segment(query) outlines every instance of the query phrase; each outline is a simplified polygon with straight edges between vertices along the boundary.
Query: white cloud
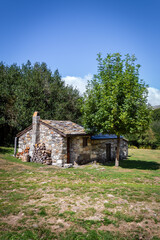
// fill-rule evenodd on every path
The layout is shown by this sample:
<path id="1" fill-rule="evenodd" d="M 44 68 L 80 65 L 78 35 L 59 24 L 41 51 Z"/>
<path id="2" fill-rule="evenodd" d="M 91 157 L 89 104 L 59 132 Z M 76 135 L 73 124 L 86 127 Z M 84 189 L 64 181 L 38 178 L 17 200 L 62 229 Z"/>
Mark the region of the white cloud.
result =
<path id="1" fill-rule="evenodd" d="M 85 75 L 82 79 L 82 77 L 70 76 L 63 77 L 62 80 L 64 80 L 67 85 L 71 85 L 75 88 L 76 88 L 81 92 L 79 93 L 84 93 L 86 89 L 87 81 L 92 79 L 93 75 L 91 74 L 87 74 L 89 75 Z"/>
<path id="2" fill-rule="evenodd" d="M 93 77 L 93 75 L 91 74 L 87 74 L 89 75 L 85 75 L 82 79 L 82 77 L 70 76 L 63 77 L 62 80 L 64 80 L 66 84 L 71 85 L 75 88 L 77 88 L 80 92 L 82 94 L 84 93 L 86 89 L 87 81 L 92 79 Z M 148 90 L 148 102 L 153 106 L 160 105 L 160 90 L 155 88 L 149 87 Z"/>
<path id="3" fill-rule="evenodd" d="M 160 105 L 160 90 L 155 88 L 149 87 L 148 90 L 148 102 L 153 106 Z"/>

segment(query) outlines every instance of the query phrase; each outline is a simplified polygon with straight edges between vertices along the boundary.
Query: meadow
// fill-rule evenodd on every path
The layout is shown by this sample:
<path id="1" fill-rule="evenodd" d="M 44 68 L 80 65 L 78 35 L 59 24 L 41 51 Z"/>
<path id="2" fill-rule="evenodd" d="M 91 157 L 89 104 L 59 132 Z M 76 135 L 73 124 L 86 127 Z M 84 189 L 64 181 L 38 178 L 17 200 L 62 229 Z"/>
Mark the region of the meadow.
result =
<path id="1" fill-rule="evenodd" d="M 13 149 L 1 147 L 0 150 L 0 240 L 37 240 L 41 239 L 49 240 L 53 239 L 64 240 L 130 240 L 138 240 L 142 239 L 149 240 L 160 240 L 160 150 L 129 149 L 129 158 L 120 162 L 120 168 L 114 167 L 114 164 L 107 166 L 96 164 L 91 164 L 67 169 L 33 163 L 25 163 L 13 157 Z"/>

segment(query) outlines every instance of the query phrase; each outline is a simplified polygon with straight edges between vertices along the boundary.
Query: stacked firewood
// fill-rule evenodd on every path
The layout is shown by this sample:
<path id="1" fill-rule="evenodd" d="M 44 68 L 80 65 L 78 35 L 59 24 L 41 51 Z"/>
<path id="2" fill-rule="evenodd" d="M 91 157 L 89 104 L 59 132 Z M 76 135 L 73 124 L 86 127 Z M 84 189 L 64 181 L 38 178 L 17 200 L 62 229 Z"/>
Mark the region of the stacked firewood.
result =
<path id="1" fill-rule="evenodd" d="M 26 148 L 24 151 L 20 152 L 19 151 L 16 155 L 16 157 L 20 159 L 24 162 L 29 162 L 30 161 L 29 150 L 31 148 L 27 147 Z"/>
<path id="2" fill-rule="evenodd" d="M 35 144 L 33 153 L 33 157 L 31 159 L 32 163 L 33 162 L 44 164 L 51 165 L 52 163 L 51 154 L 51 150 L 47 150 L 45 144 L 43 143 L 37 143 L 39 144 Z"/>

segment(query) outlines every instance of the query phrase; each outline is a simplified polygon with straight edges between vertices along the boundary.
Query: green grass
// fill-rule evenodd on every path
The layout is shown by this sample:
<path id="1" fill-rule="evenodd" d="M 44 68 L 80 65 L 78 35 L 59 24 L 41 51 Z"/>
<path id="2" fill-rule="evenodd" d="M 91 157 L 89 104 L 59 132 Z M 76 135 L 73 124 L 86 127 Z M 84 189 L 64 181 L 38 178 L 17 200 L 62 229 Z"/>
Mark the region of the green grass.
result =
<path id="1" fill-rule="evenodd" d="M 88 165 L 70 169 L 65 169 L 33 163 L 24 163 L 20 160 L 13 157 L 13 148 L 3 148 L 0 148 L 0 239 L 16 240 L 21 239 L 27 240 L 32 239 L 89 239 L 122 239 L 135 240 L 141 238 L 151 240 L 158 240 L 158 229 L 160 222 L 160 150 L 129 149 L 129 159 L 120 162 L 120 168 L 115 168 L 113 163 L 109 166 L 97 165 Z M 130 224 L 134 225 L 130 230 Z"/>

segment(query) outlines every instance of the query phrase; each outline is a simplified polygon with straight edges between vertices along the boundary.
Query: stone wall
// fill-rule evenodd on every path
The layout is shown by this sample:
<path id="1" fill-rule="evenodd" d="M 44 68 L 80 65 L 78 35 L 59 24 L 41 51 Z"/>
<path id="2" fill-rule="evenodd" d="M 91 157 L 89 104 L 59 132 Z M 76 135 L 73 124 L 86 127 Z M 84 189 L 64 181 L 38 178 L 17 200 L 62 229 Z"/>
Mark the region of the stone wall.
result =
<path id="1" fill-rule="evenodd" d="M 51 154 L 52 162 L 53 164 L 62 166 L 65 163 L 67 163 L 67 139 L 63 137 L 59 134 L 45 126 L 41 124 L 40 125 L 38 140 L 39 143 L 45 143 L 46 148 L 47 150 L 51 150 Z M 31 130 L 25 133 L 21 136 L 19 137 L 18 142 L 18 152 L 21 152 L 25 150 L 27 148 L 25 147 L 30 147 L 31 150 L 29 154 L 31 155 L 32 147 L 33 144 L 32 137 L 33 130 L 31 128 Z"/>
<path id="2" fill-rule="evenodd" d="M 91 140 L 92 148 L 91 154 L 91 158 L 99 161 L 106 162 L 106 144 L 111 144 L 111 159 L 112 161 L 115 160 L 116 155 L 117 143 L 117 139 L 103 139 L 101 140 Z M 122 139 L 120 141 L 120 159 L 126 158 L 128 155 L 128 151 L 127 153 L 128 146 L 127 141 L 126 141 Z"/>
<path id="3" fill-rule="evenodd" d="M 83 157 L 84 159 L 86 158 L 88 162 L 91 161 L 95 161 L 93 160 L 99 161 L 105 163 L 106 161 L 106 144 L 111 144 L 111 160 L 113 160 L 115 159 L 117 144 L 117 139 L 113 139 L 95 140 L 91 140 L 90 137 L 87 137 L 87 146 L 84 147 L 83 144 L 83 137 L 79 136 L 80 137 L 73 137 L 71 138 L 70 155 L 70 162 L 73 163 L 74 163 L 74 161 L 78 162 L 79 160 L 83 161 Z M 128 145 L 126 140 L 121 139 L 120 144 L 120 159 L 126 158 L 128 155 Z"/>
<path id="4" fill-rule="evenodd" d="M 42 124 L 40 124 L 40 143 L 45 143 L 46 147 L 46 149 L 51 150 L 52 163 L 56 165 L 62 165 L 67 162 L 67 139 L 62 136 L 51 129 L 50 129 Z"/>
<path id="5" fill-rule="evenodd" d="M 76 137 L 71 137 L 70 146 L 70 162 L 73 163 L 75 162 L 73 161 L 76 161 L 76 163 L 79 158 L 90 158 L 91 152 L 91 140 L 88 136 L 87 138 L 87 141 L 88 143 L 86 147 L 83 147 L 83 138 L 82 136 L 78 136 Z"/>
<path id="6" fill-rule="evenodd" d="M 70 163 L 81 161 L 85 163 L 86 160 L 87 162 L 96 160 L 105 163 L 106 161 L 106 144 L 110 143 L 111 145 L 111 160 L 114 160 L 115 158 L 117 144 L 117 140 L 115 139 L 93 140 L 88 136 L 82 137 L 83 136 L 79 136 L 75 137 L 74 136 L 70 137 Z M 38 139 L 40 143 L 45 143 L 46 149 L 51 150 L 51 154 L 52 162 L 55 165 L 63 166 L 67 161 L 67 138 L 64 137 L 59 134 L 53 130 L 42 124 L 40 124 L 39 134 L 39 138 Z M 27 147 L 32 147 L 32 132 L 33 134 L 32 128 L 31 130 L 25 133 L 21 136 L 19 137 L 18 144 L 18 151 L 20 152 L 24 151 Z M 128 155 L 128 144 L 126 140 L 121 139 L 120 144 L 120 158 L 122 159 L 127 157 Z M 83 139 L 83 138 L 87 138 L 87 146 L 84 146 Z"/>
<path id="7" fill-rule="evenodd" d="M 31 147 L 32 141 L 32 128 L 31 130 L 25 133 L 21 136 L 19 137 L 18 142 L 18 152 L 21 152 L 25 150 L 27 146 L 28 147 Z"/>

